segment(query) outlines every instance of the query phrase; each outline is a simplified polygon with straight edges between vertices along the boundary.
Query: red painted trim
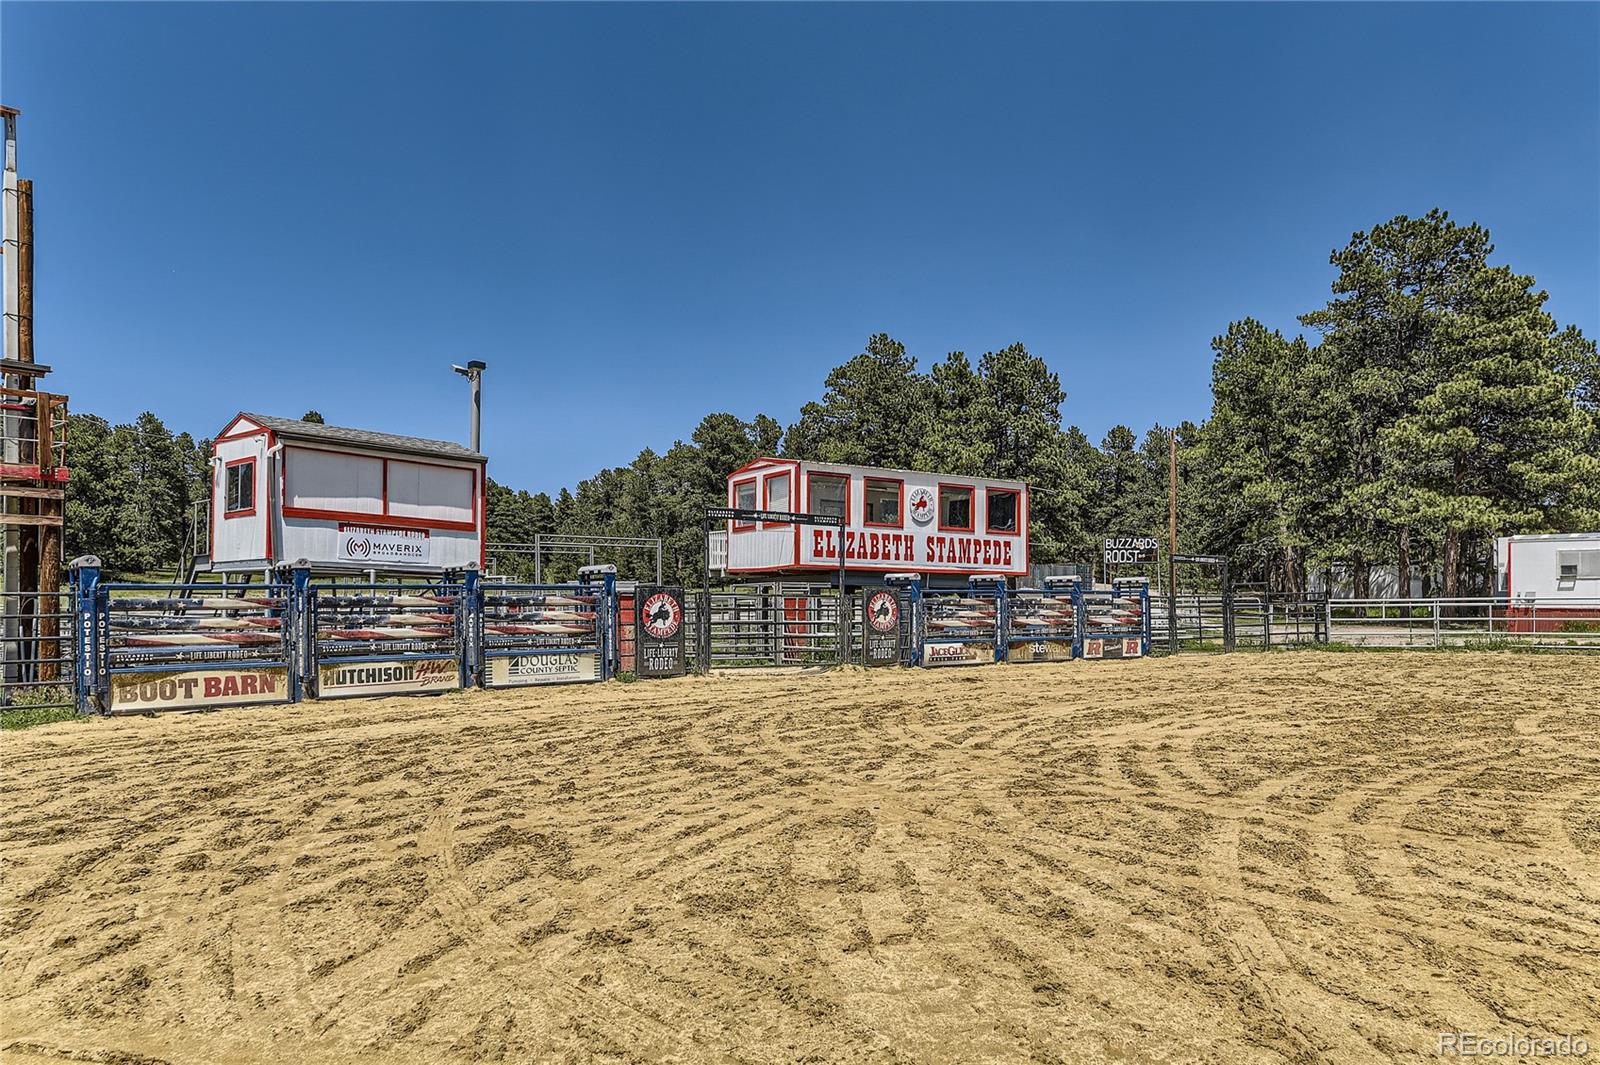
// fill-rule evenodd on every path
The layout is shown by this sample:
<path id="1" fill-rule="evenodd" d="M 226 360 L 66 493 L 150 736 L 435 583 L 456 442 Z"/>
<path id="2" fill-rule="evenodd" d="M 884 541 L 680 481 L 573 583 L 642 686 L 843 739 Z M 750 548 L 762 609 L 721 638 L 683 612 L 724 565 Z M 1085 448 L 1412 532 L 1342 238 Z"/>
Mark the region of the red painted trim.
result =
<path id="1" fill-rule="evenodd" d="M 757 478 L 753 477 L 729 482 L 729 507 L 738 508 L 737 498 L 739 488 L 747 484 L 753 487 L 757 484 Z M 739 522 L 735 521 L 730 523 L 733 532 L 752 531 L 756 529 L 756 522 Z M 752 504 L 757 496 L 756 495 L 753 489 L 752 494 Z"/>
<path id="2" fill-rule="evenodd" d="M 479 471 L 477 479 L 478 484 L 479 518 L 478 524 L 480 543 L 480 551 L 479 569 L 480 575 L 486 570 L 486 512 L 487 508 L 486 499 L 486 465 Z"/>
<path id="3" fill-rule="evenodd" d="M 977 488 L 972 485 L 943 482 L 939 482 L 936 491 L 936 504 L 937 510 L 936 519 L 938 532 L 975 532 L 976 522 Z M 944 519 L 943 492 L 947 488 L 968 491 L 969 513 L 969 523 L 965 526 L 945 525 Z"/>
<path id="4" fill-rule="evenodd" d="M 1025 536 L 1025 530 L 1023 490 L 991 487 L 985 489 L 985 534 L 1017 536 Z M 1015 519 L 1018 526 L 1014 529 L 996 529 L 991 525 L 989 500 L 996 495 L 1010 495 L 1016 498 Z"/>
<path id="5" fill-rule="evenodd" d="M 257 459 L 256 455 L 224 462 L 223 495 L 223 516 L 224 520 L 255 515 L 257 511 L 258 479 L 255 467 Z M 230 471 L 236 466 L 251 465 L 249 478 L 251 486 L 251 507 L 232 510 L 227 509 L 226 495 Z"/>
<path id="6" fill-rule="evenodd" d="M 271 436 L 270 430 L 264 429 L 244 432 L 225 436 L 221 436 L 213 440 L 214 449 L 216 444 L 251 438 L 264 435 Z"/>
<path id="7" fill-rule="evenodd" d="M 862 476 L 864 512 L 862 526 L 867 527 L 905 529 L 905 479 L 899 478 L 876 476 Z M 871 509 L 867 502 L 867 491 L 873 483 L 884 484 L 892 483 L 898 485 L 897 504 L 897 516 L 893 521 L 885 522 L 870 520 Z"/>
<path id="8" fill-rule="evenodd" d="M 245 414 L 239 413 L 225 425 L 221 432 L 214 438 L 214 442 L 256 435 L 271 431 L 255 422 L 250 423 L 258 425 L 257 429 L 229 435 L 231 430 L 242 421 L 247 420 Z"/>
<path id="9" fill-rule="evenodd" d="M 353 512 L 284 506 L 281 511 L 284 517 L 291 518 L 351 522 L 375 525 L 384 525 L 427 530 L 442 530 L 476 532 L 479 524 L 473 521 L 451 521 L 428 519 L 421 519 L 368 512 Z"/>
<path id="10" fill-rule="evenodd" d="M 791 460 L 786 460 L 770 457 L 758 457 L 731 471 L 728 475 L 730 479 L 734 476 L 741 473 L 768 468 L 775 465 L 792 464 L 797 466 L 798 462 Z"/>
<path id="11" fill-rule="evenodd" d="M 772 510 L 772 482 L 780 477 L 789 479 L 789 503 L 786 509 L 795 513 L 797 485 L 793 471 L 787 470 L 770 472 L 762 481 L 762 487 L 763 509 Z M 762 524 L 763 529 L 784 528 L 791 527 L 794 523 L 786 522 L 766 522 Z"/>

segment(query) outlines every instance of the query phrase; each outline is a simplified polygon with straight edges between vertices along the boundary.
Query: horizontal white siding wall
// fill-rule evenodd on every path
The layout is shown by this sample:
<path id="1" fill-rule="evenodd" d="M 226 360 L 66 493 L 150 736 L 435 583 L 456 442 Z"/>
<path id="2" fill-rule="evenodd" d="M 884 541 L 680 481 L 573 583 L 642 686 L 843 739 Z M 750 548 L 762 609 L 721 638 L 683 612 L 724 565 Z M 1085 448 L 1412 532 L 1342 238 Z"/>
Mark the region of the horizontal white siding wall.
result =
<path id="1" fill-rule="evenodd" d="M 794 531 L 790 528 L 778 528 L 736 533 L 729 538 L 729 548 L 728 565 L 730 569 L 760 569 L 794 565 Z"/>
<path id="2" fill-rule="evenodd" d="M 338 521 L 317 519 L 285 518 L 282 525 L 282 558 L 289 560 L 304 558 L 311 560 L 314 566 L 320 563 L 335 563 L 347 569 L 357 564 L 338 560 Z M 422 569 L 457 569 L 480 563 L 480 539 L 475 531 L 429 530 L 429 560 Z M 395 564 L 385 564 L 377 568 L 388 570 L 405 568 Z M 371 524 L 382 528 L 382 519 L 375 519 Z"/>
<path id="3" fill-rule="evenodd" d="M 267 524 L 270 511 L 266 454 L 267 436 L 263 434 L 223 441 L 215 445 L 215 459 L 212 474 L 211 513 L 211 559 L 215 563 L 265 560 L 267 551 Z M 233 517 L 225 517 L 227 463 L 246 458 L 254 460 L 255 505 L 253 514 Z"/>

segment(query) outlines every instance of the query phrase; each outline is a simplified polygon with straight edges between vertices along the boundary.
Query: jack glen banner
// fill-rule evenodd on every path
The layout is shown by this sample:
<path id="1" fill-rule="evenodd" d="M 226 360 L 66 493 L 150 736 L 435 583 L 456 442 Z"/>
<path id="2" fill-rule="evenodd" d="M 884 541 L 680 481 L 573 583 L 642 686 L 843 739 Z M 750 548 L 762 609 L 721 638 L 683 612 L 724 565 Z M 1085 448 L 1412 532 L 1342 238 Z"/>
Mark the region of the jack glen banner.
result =
<path id="1" fill-rule="evenodd" d="M 863 664 L 870 667 L 899 665 L 901 660 L 901 609 L 897 592 L 890 588 L 865 588 L 863 592 Z"/>
<path id="2" fill-rule="evenodd" d="M 635 674 L 643 679 L 681 676 L 686 673 L 685 627 L 684 622 L 684 594 L 682 588 L 640 585 L 635 593 Z"/>

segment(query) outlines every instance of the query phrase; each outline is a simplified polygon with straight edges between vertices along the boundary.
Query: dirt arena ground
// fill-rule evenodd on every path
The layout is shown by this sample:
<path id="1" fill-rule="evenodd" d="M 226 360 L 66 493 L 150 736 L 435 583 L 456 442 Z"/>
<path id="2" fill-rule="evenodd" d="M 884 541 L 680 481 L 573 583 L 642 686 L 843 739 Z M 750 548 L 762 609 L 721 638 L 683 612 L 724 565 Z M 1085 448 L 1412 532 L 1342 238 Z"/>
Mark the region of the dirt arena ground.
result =
<path id="1" fill-rule="evenodd" d="M 1440 1032 L 1580 1034 L 1600 1051 L 1600 659 L 1522 654 L 1284 654 L 936 671 L 743 676 L 59 724 L 1 737 L 0 1061 L 142 1063 L 613 1060 L 1308 1062 L 1434 1061 Z"/>

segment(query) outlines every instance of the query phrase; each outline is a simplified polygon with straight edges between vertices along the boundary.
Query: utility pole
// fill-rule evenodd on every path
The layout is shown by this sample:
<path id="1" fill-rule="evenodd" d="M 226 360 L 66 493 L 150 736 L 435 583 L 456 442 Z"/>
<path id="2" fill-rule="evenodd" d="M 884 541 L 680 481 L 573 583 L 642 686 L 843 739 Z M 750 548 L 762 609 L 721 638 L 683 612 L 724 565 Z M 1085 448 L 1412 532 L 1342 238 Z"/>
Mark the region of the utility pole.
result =
<path id="1" fill-rule="evenodd" d="M 464 367 L 457 365 L 452 366 L 453 371 L 469 379 L 472 385 L 471 400 L 470 443 L 472 451 L 481 454 L 481 439 L 480 435 L 481 417 L 481 384 L 482 374 L 486 367 L 486 362 L 479 360 L 472 360 Z"/>
<path id="2" fill-rule="evenodd" d="M 1176 589 L 1177 513 L 1176 427 L 1169 434 L 1169 541 L 1168 564 L 1168 634 L 1169 650 L 1173 653 L 1178 652 Z"/>
<path id="3" fill-rule="evenodd" d="M 25 387 L 15 368 L 21 365 L 21 318 L 20 195 L 17 156 L 17 109 L 0 107 L 4 130 L 3 199 L 0 209 L 4 229 L 3 280 L 4 292 L 3 357 L 7 365 L 3 380 L 5 388 L 19 390 Z M 22 529 L 12 516 L 20 514 L 21 502 L 8 496 L 0 505 L 3 524 L 3 579 L 0 583 L 5 645 L 4 680 L 13 683 L 22 680 L 23 645 L 21 641 L 22 589 L 21 571 L 23 556 Z M 15 411 L 14 397 L 8 395 L 6 412 L 0 419 L 0 460 L 9 466 L 22 464 L 21 438 L 25 426 Z"/>

